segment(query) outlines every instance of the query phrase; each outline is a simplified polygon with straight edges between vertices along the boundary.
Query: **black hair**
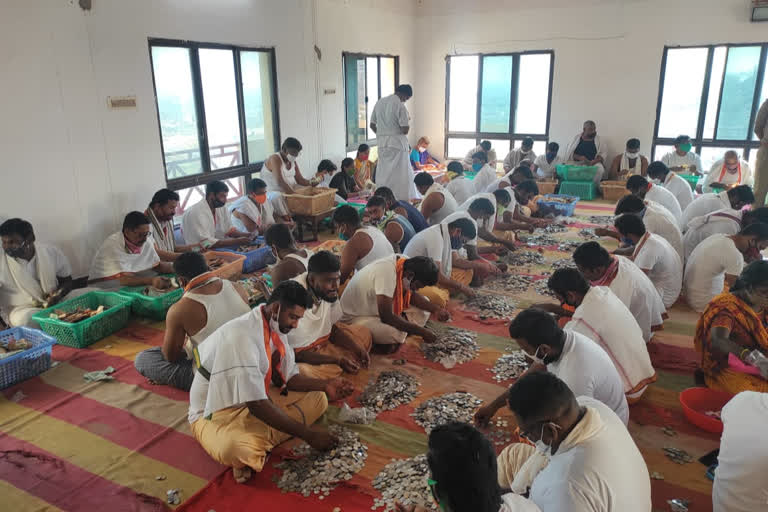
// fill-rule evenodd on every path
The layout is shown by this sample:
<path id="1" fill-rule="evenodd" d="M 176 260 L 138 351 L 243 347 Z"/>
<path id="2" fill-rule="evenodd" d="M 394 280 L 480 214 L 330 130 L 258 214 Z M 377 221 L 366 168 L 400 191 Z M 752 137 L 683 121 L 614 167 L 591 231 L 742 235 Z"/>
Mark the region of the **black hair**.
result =
<path id="1" fill-rule="evenodd" d="M 414 178 L 414 184 L 418 187 L 427 187 L 431 186 L 434 182 L 433 177 L 427 172 L 421 172 L 416 174 Z"/>
<path id="2" fill-rule="evenodd" d="M 556 142 L 549 142 L 546 148 L 550 150 L 558 153 L 560 145 Z"/>
<path id="3" fill-rule="evenodd" d="M 600 267 L 608 267 L 611 262 L 611 256 L 606 249 L 601 246 L 597 241 L 590 241 L 582 244 L 573 252 L 573 261 L 579 266 L 588 269 L 594 269 Z"/>
<path id="4" fill-rule="evenodd" d="M 32 225 L 28 221 L 18 218 L 13 218 L 7 220 L 0 225 L 0 236 L 7 236 L 18 235 L 24 239 L 29 239 L 35 236 Z"/>
<path id="5" fill-rule="evenodd" d="M 339 257 L 329 251 L 319 251 L 312 256 L 308 261 L 307 270 L 310 273 L 325 273 L 340 272 L 341 264 Z"/>
<path id="6" fill-rule="evenodd" d="M 548 278 L 547 284 L 549 289 L 559 295 L 564 296 L 570 291 L 584 295 L 590 290 L 590 284 L 577 268 L 564 268 L 558 269 Z"/>
<path id="7" fill-rule="evenodd" d="M 630 194 L 622 197 L 617 203 L 615 209 L 614 214 L 617 215 L 624 213 L 637 213 L 643 210 L 646 206 L 643 200 L 636 196 Z"/>
<path id="8" fill-rule="evenodd" d="M 370 146 L 366 144 L 360 144 L 358 147 L 357 151 L 358 153 L 362 153 L 370 150 Z"/>
<path id="9" fill-rule="evenodd" d="M 530 137 L 526 137 L 522 139 L 522 141 L 521 146 L 530 147 L 532 147 L 534 143 L 533 139 Z"/>
<path id="10" fill-rule="evenodd" d="M 282 148 L 289 149 L 297 149 L 295 150 L 300 151 L 302 150 L 302 146 L 298 139 L 297 139 L 293 137 L 289 137 L 284 140 L 284 141 L 282 145 Z"/>
<path id="11" fill-rule="evenodd" d="M 414 276 L 413 280 L 421 282 L 425 286 L 433 286 L 437 284 L 439 271 L 437 266 L 432 258 L 424 256 L 415 256 L 417 257 L 408 258 L 404 263 L 404 271 L 413 272 Z"/>
<path id="12" fill-rule="evenodd" d="M 646 234 L 646 229 L 643 220 L 636 215 L 630 214 L 623 214 L 618 216 L 614 220 L 614 225 L 618 231 L 620 233 L 624 235 L 634 235 L 642 237 Z"/>
<path id="13" fill-rule="evenodd" d="M 298 306 L 307 309 L 312 307 L 313 301 L 311 296 L 307 289 L 298 282 L 291 280 L 287 280 L 280 283 L 273 291 L 267 301 L 268 305 L 278 301 L 280 302 L 281 307 L 291 307 Z"/>
<path id="14" fill-rule="evenodd" d="M 513 170 L 512 174 L 521 174 L 523 175 L 525 179 L 529 180 L 534 179 L 533 173 L 532 172 L 530 168 L 526 166 L 518 166 Z"/>
<path id="15" fill-rule="evenodd" d="M 588 120 L 583 123 L 585 125 L 590 125 L 596 128 L 596 123 L 592 120 Z"/>
<path id="16" fill-rule="evenodd" d="M 729 199 L 731 198 L 735 199 L 741 203 L 750 204 L 754 202 L 755 198 L 752 188 L 748 185 L 740 185 L 730 189 L 728 192 Z"/>
<path id="17" fill-rule="evenodd" d="M 534 195 L 539 195 L 539 190 L 536 181 L 531 179 L 526 179 L 517 185 L 516 188 L 517 191 L 526 192 L 530 193 Z"/>
<path id="18" fill-rule="evenodd" d="M 546 372 L 533 372 L 525 375 L 510 387 L 508 394 L 508 406 L 522 422 L 527 424 L 557 419 L 569 410 L 576 401 L 573 393 L 565 383 L 552 373 Z"/>
<path id="19" fill-rule="evenodd" d="M 368 200 L 365 207 L 381 207 L 385 209 L 387 205 L 385 200 L 382 196 L 372 195 Z"/>
<path id="20" fill-rule="evenodd" d="M 357 209 L 349 205 L 343 205 L 336 208 L 332 216 L 333 223 L 338 225 L 343 224 L 355 226 L 360 225 L 360 216 Z"/>
<path id="21" fill-rule="evenodd" d="M 451 161 L 447 166 L 447 171 L 453 172 L 459 175 L 462 175 L 464 171 L 463 167 L 461 163 L 462 162 L 455 161 Z"/>
<path id="22" fill-rule="evenodd" d="M 564 343 L 563 331 L 558 325 L 553 316 L 549 312 L 533 307 L 520 312 L 512 321 L 509 326 L 509 334 L 511 338 L 518 339 L 524 339 L 531 345 L 535 347 L 545 344 L 562 351 Z"/>
<path id="23" fill-rule="evenodd" d="M 626 148 L 631 149 L 639 149 L 641 144 L 639 139 L 635 138 L 632 138 L 628 140 L 626 144 Z"/>
<path id="24" fill-rule="evenodd" d="M 748 225 L 742 229 L 739 233 L 739 235 L 746 236 L 752 236 L 756 237 L 760 241 L 768 240 L 768 224 L 757 222 Z"/>
<path id="25" fill-rule="evenodd" d="M 290 228 L 285 223 L 277 223 L 270 226 L 265 233 L 265 242 L 267 246 L 275 246 L 280 249 L 286 249 L 295 245 L 294 239 Z"/>
<path id="26" fill-rule="evenodd" d="M 757 222 L 768 223 L 768 207 L 762 207 L 754 209 L 745 211 L 743 215 L 742 222 L 742 227 Z"/>
<path id="27" fill-rule="evenodd" d="M 354 160 L 348 156 L 341 161 L 341 167 L 342 169 L 347 168 L 352 165 L 354 165 Z"/>
<path id="28" fill-rule="evenodd" d="M 435 491 L 444 509 L 454 511 L 498 512 L 502 504 L 501 492 L 498 483 L 496 454 L 489 440 L 480 432 L 468 423 L 450 422 L 434 428 L 429 435 L 427 460 L 432 478 L 436 483 Z"/>
<path id="29" fill-rule="evenodd" d="M 317 172 L 332 172 L 337 170 L 336 166 L 330 159 L 324 159 L 319 162 L 317 169 Z"/>
<path id="30" fill-rule="evenodd" d="M 668 167 L 664 163 L 660 161 L 655 161 L 650 164 L 647 169 L 647 175 L 651 177 L 664 175 L 665 176 L 670 172 Z"/>
<path id="31" fill-rule="evenodd" d="M 210 269 L 205 258 L 201 253 L 189 251 L 182 254 L 173 262 L 173 266 L 174 272 L 185 279 L 190 280 L 209 271 Z"/>
<path id="32" fill-rule="evenodd" d="M 676 137 L 674 141 L 674 145 L 678 145 L 687 142 L 691 140 L 689 136 L 687 135 L 680 135 Z"/>
<path id="33" fill-rule="evenodd" d="M 509 192 L 505 189 L 498 189 L 493 192 L 493 196 L 494 195 L 498 203 L 503 203 L 507 204 L 511 202 L 511 196 Z"/>
<path id="34" fill-rule="evenodd" d="M 156 205 L 164 205 L 171 201 L 179 201 L 180 197 L 178 193 L 169 189 L 165 188 L 157 191 L 153 196 L 149 205 L 150 209 Z"/>
<path id="35" fill-rule="evenodd" d="M 409 98 L 413 96 L 413 90 L 411 85 L 407 84 L 401 84 L 396 87 L 395 92 L 398 93 L 402 94 L 408 97 Z"/>
<path id="36" fill-rule="evenodd" d="M 392 191 L 389 187 L 381 186 L 377 187 L 373 194 L 376 196 L 383 197 L 387 202 L 396 203 L 397 201 Z"/>
<path id="37" fill-rule="evenodd" d="M 633 193 L 648 188 L 648 180 L 644 177 L 640 175 L 631 175 L 627 180 L 626 185 L 626 189 Z"/>
<path id="38" fill-rule="evenodd" d="M 267 185 L 264 181 L 258 178 L 254 178 L 249 181 L 247 185 L 247 193 L 253 193 L 259 190 L 266 189 Z"/>
<path id="39" fill-rule="evenodd" d="M 751 263 L 745 267 L 738 278 L 731 287 L 729 291 L 733 292 L 758 287 L 768 286 L 768 261 L 763 260 L 759 260 Z"/>
<path id="40" fill-rule="evenodd" d="M 206 197 L 210 194 L 214 194 L 214 195 L 218 194 L 222 192 L 228 192 L 229 188 L 227 184 L 218 180 L 209 182 L 206 186 Z"/>
<path id="41" fill-rule="evenodd" d="M 483 140 L 480 144 L 481 147 L 486 151 L 490 151 L 490 150 L 492 146 L 491 142 L 487 140 Z"/>
<path id="42" fill-rule="evenodd" d="M 463 236 L 469 239 L 474 239 L 477 235 L 477 231 L 475 223 L 471 220 L 467 218 L 460 218 L 448 224 L 448 228 L 452 230 L 452 229 L 459 228 Z"/>
<path id="43" fill-rule="evenodd" d="M 488 157 L 486 153 L 481 151 L 480 151 L 473 154 L 472 157 L 473 161 L 475 159 L 480 160 L 485 163 L 489 162 L 488 161 Z"/>
<path id="44" fill-rule="evenodd" d="M 475 211 L 486 214 L 494 215 L 496 212 L 494 207 L 492 203 L 489 199 L 484 198 L 480 198 L 473 201 L 469 206 L 468 210 Z"/>
<path id="45" fill-rule="evenodd" d="M 122 228 L 123 231 L 134 229 L 141 226 L 150 224 L 150 220 L 142 212 L 134 211 L 130 212 L 125 216 Z"/>

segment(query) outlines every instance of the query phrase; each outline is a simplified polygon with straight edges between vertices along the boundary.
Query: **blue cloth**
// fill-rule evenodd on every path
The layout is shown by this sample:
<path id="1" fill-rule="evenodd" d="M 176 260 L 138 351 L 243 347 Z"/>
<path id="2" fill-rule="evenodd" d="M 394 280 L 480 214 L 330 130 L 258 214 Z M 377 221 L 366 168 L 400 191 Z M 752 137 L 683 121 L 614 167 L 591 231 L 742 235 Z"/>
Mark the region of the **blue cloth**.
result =
<path id="1" fill-rule="evenodd" d="M 408 202 L 400 200 L 396 204 L 397 207 L 401 207 L 405 209 L 407 213 L 407 219 L 411 224 L 415 231 L 416 234 L 429 226 L 426 220 L 420 212 L 420 211 Z"/>

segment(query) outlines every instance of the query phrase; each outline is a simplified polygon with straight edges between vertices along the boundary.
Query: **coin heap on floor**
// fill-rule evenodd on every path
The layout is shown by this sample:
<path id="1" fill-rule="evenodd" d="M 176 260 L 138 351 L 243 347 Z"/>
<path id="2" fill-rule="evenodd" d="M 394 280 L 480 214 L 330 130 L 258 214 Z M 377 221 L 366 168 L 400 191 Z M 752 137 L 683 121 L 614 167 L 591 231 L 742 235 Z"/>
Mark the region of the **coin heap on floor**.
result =
<path id="1" fill-rule="evenodd" d="M 612 220 L 612 218 L 609 214 L 609 216 L 581 216 L 577 219 L 581 219 L 584 223 L 602 225 Z"/>
<path id="2" fill-rule="evenodd" d="M 545 277 L 544 279 L 540 279 L 534 282 L 533 285 L 534 290 L 539 294 L 545 296 L 555 298 L 554 293 L 549 289 L 548 285 L 548 281 Z"/>
<path id="3" fill-rule="evenodd" d="M 600 238 L 595 232 L 595 228 L 582 228 L 578 233 L 579 237 L 584 238 L 588 240 L 596 240 Z"/>
<path id="4" fill-rule="evenodd" d="M 463 392 L 454 392 L 437 397 L 431 398 L 417 407 L 411 415 L 417 423 L 424 428 L 428 435 L 434 427 L 455 421 L 468 423 L 472 421 L 473 416 L 478 407 L 482 404 L 482 400 L 469 393 Z"/>
<path id="5" fill-rule="evenodd" d="M 472 311 L 476 311 L 481 318 L 507 318 L 511 316 L 515 309 L 515 305 L 510 299 L 486 294 L 477 293 L 474 297 L 467 299 L 464 303 L 464 307 Z"/>
<path id="6" fill-rule="evenodd" d="M 363 391 L 359 399 L 361 404 L 377 412 L 385 410 L 390 410 L 402 405 L 409 403 L 420 393 L 419 389 L 420 383 L 412 376 L 400 371 L 395 370 L 381 372 L 375 381 L 370 382 Z"/>
<path id="7" fill-rule="evenodd" d="M 372 486 L 382 494 L 382 498 L 375 498 L 371 511 L 382 507 L 385 512 L 395 511 L 395 502 L 405 505 L 421 505 L 429 511 L 437 511 L 438 507 L 434 502 L 428 485 L 429 471 L 426 455 L 422 454 L 408 459 L 394 460 L 385 466 L 372 481 Z"/>
<path id="8" fill-rule="evenodd" d="M 549 246 L 556 245 L 561 242 L 553 237 L 546 234 L 533 234 L 518 238 L 520 241 L 531 247 L 542 246 Z"/>
<path id="9" fill-rule="evenodd" d="M 532 278 L 528 276 L 510 273 L 502 273 L 497 275 L 489 277 L 485 282 L 484 287 L 490 290 L 512 293 L 521 293 L 526 291 L 530 286 L 533 280 Z"/>
<path id="10" fill-rule="evenodd" d="M 576 268 L 575 261 L 571 258 L 561 258 L 551 262 L 550 265 L 553 271 L 555 270 L 567 268 Z"/>
<path id="11" fill-rule="evenodd" d="M 336 447 L 328 451 L 317 451 L 304 442 L 292 450 L 293 455 L 302 458 L 294 459 L 288 459 L 275 464 L 275 468 L 283 470 L 282 476 L 276 478 L 278 488 L 285 492 L 297 492 L 308 498 L 311 494 L 319 495 L 319 499 L 324 499 L 335 487 L 337 483 L 349 480 L 364 467 L 368 455 L 367 446 L 362 443 L 357 433 L 345 427 L 334 425 L 328 429 L 338 440 Z"/>
<path id="12" fill-rule="evenodd" d="M 568 231 L 568 227 L 566 225 L 557 223 L 552 223 L 542 228 L 536 228 L 535 233 L 545 233 L 552 234 L 564 232 Z"/>
<path id="13" fill-rule="evenodd" d="M 494 379 L 498 382 L 503 382 L 517 378 L 528 368 L 529 364 L 524 352 L 520 349 L 509 354 L 505 354 L 501 356 L 490 370 L 494 373 Z"/>
<path id="14" fill-rule="evenodd" d="M 503 257 L 501 261 L 511 266 L 519 266 L 544 265 L 546 262 L 544 256 L 539 251 L 523 250 L 519 250 L 510 253 Z"/>
<path id="15" fill-rule="evenodd" d="M 433 343 L 423 343 L 420 347 L 426 359 L 439 363 L 447 368 L 451 368 L 457 364 L 465 363 L 476 358 L 479 350 L 476 340 L 477 334 L 473 332 L 451 327 L 448 328 L 438 333 L 437 340 Z"/>

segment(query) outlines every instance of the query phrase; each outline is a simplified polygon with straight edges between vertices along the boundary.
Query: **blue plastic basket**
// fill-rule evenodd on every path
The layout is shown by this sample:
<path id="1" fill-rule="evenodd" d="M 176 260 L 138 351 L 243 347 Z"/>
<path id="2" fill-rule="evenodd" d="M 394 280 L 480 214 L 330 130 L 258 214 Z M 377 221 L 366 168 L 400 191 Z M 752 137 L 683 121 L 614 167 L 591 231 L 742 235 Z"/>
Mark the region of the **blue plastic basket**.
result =
<path id="1" fill-rule="evenodd" d="M 547 194 L 537 201 L 538 206 L 550 209 L 554 209 L 558 215 L 568 217 L 573 216 L 576 205 L 579 201 L 579 197 L 566 194 Z M 573 199 L 571 202 L 552 201 L 555 198 Z"/>
<path id="2" fill-rule="evenodd" d="M 251 251 L 243 252 L 228 248 L 216 248 L 217 251 L 227 252 L 245 256 L 243 263 L 242 273 L 247 274 L 252 273 L 276 262 L 273 254 L 268 246 L 264 245 L 263 246 L 255 248 Z M 263 244 L 263 238 L 260 238 Z"/>
<path id="3" fill-rule="evenodd" d="M 46 334 L 39 330 L 26 327 L 18 327 L 0 332 L 0 345 L 6 347 L 11 340 L 23 338 L 32 343 L 33 347 L 16 354 L 0 360 L 0 389 L 6 388 L 24 380 L 37 376 L 50 368 L 52 347 L 56 342 L 55 338 Z"/>

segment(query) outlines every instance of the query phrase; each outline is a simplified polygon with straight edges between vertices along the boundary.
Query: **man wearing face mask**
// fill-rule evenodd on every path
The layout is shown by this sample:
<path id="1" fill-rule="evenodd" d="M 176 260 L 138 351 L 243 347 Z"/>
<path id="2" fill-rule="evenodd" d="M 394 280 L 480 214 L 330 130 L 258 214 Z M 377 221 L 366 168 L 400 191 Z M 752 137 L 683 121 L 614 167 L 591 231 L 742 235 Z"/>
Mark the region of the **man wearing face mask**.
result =
<path id="1" fill-rule="evenodd" d="M 487 140 L 483 140 L 481 143 L 468 152 L 462 162 L 465 170 L 471 170 L 473 163 L 473 156 L 479 152 L 482 152 L 486 154 L 486 161 L 491 168 L 496 169 L 497 159 L 497 154 L 492 148 L 492 143 Z"/>
<path id="2" fill-rule="evenodd" d="M 566 384 L 556 376 L 545 372 L 535 372 L 521 378 L 510 388 L 508 404 L 521 430 L 521 436 L 535 444 L 516 443 L 505 448 L 497 459 L 499 484 L 502 489 L 509 489 L 517 494 L 524 494 L 544 512 L 566 511 L 571 512 L 646 512 L 652 509 L 650 479 L 646 463 L 622 421 L 608 406 L 593 398 L 585 396 L 576 397 Z"/>
<path id="3" fill-rule="evenodd" d="M 370 147 L 366 144 L 360 144 L 357 151 L 356 157 L 354 160 L 355 173 L 354 178 L 357 185 L 360 189 L 365 189 L 367 182 L 374 182 L 374 174 L 376 162 L 369 159 L 370 155 Z"/>
<path id="4" fill-rule="evenodd" d="M 632 175 L 627 179 L 626 188 L 631 194 L 641 199 L 654 202 L 662 206 L 668 210 L 677 221 L 681 230 L 683 229 L 682 222 L 682 210 L 676 198 L 670 191 L 663 187 L 648 181 L 645 177 L 638 175 Z"/>
<path id="5" fill-rule="evenodd" d="M 353 272 L 359 271 L 367 265 L 384 257 L 394 254 L 392 245 L 385 235 L 375 226 L 362 224 L 360 216 L 357 209 L 349 205 L 344 205 L 339 207 L 334 211 L 332 219 L 339 233 L 339 238 L 347 241 L 342 251 L 341 258 L 341 283 L 346 283 Z"/>
<path id="6" fill-rule="evenodd" d="M 495 168 L 490 166 L 487 161 L 487 155 L 483 152 L 477 152 L 473 157 L 472 169 L 476 174 L 473 181 L 475 193 L 485 192 L 486 188 L 497 180 L 497 176 Z"/>
<path id="7" fill-rule="evenodd" d="M 265 162 L 261 173 L 261 177 L 266 184 L 268 192 L 275 192 L 283 194 L 290 194 L 294 193 L 297 185 L 304 186 L 311 186 L 310 182 L 304 178 L 296 161 L 300 154 L 302 149 L 301 143 L 293 137 L 289 137 L 284 140 L 280 152 L 271 155 Z"/>
<path id="8" fill-rule="evenodd" d="M 253 471 L 261 471 L 269 454 L 275 446 L 293 437 L 301 438 L 316 450 L 327 451 L 337 443 L 334 437 L 326 431 L 314 430 L 308 427 L 324 414 L 329 402 L 349 396 L 355 389 L 350 382 L 342 379 L 322 380 L 300 374 L 287 334 L 297 327 L 306 310 L 312 307 L 312 299 L 307 290 L 297 282 L 289 281 L 277 286 L 266 303 L 226 323 L 198 346 L 194 352 L 196 371 L 190 392 L 189 422 L 194 437 L 214 460 L 233 469 L 233 476 L 238 483 L 243 483 L 251 477 Z"/>
<path id="9" fill-rule="evenodd" d="M 768 207 L 763 207 L 750 210 L 737 210 L 727 209 L 719 210 L 710 214 L 692 219 L 684 236 L 685 256 L 687 260 L 698 245 L 714 234 L 734 235 L 750 224 L 760 222 L 768 224 Z"/>
<path id="10" fill-rule="evenodd" d="M 346 201 L 348 197 L 348 195 L 358 191 L 358 187 L 354 178 L 355 172 L 354 161 L 350 158 L 345 158 L 341 163 L 341 172 L 334 174 L 330 181 L 329 187 L 337 190 L 337 195 Z M 328 160 L 322 160 L 318 168 L 323 165 L 332 173 L 336 171 L 336 166 Z"/>
<path id="11" fill-rule="evenodd" d="M 291 279 L 306 272 L 309 258 L 314 254 L 311 250 L 298 248 L 292 233 L 289 227 L 283 224 L 275 224 L 269 227 L 265 234 L 265 240 L 266 246 L 270 248 L 277 262 L 271 269 L 269 273 L 272 279 L 273 286 L 277 286 L 281 282 Z"/>
<path id="12" fill-rule="evenodd" d="M 686 135 L 680 135 L 675 139 L 674 146 L 675 150 L 666 154 L 662 157 L 661 162 L 671 170 L 676 173 L 691 174 L 702 175 L 703 169 L 700 156 L 692 151 L 692 145 L 690 137 Z"/>
<path id="13" fill-rule="evenodd" d="M 632 176 L 645 176 L 649 164 L 647 158 L 640 154 L 640 141 L 635 138 L 627 140 L 625 151 L 621 154 L 616 156 L 613 161 L 608 175 L 610 179 L 626 179 Z"/>
<path id="14" fill-rule="evenodd" d="M 464 176 L 464 170 L 462 164 L 457 161 L 453 161 L 448 164 L 446 175 L 449 181 L 444 186 L 447 191 L 455 198 L 458 204 L 460 204 L 467 200 L 470 196 L 474 194 L 474 186 L 473 181 Z"/>
<path id="15" fill-rule="evenodd" d="M 103 289 L 115 289 L 128 286 L 151 286 L 161 290 L 170 288 L 171 284 L 170 279 L 157 275 L 172 273 L 173 269 L 171 264 L 160 260 L 150 236 L 149 219 L 141 212 L 129 212 L 124 219 L 122 230 L 108 237 L 97 252 L 91 265 L 89 276 L 89 282 Z"/>
<path id="16" fill-rule="evenodd" d="M 463 259 L 458 256 L 457 251 L 462 248 L 465 242 L 472 239 L 476 236 L 476 225 L 471 219 L 463 218 L 449 223 L 444 222 L 422 231 L 414 237 L 406 248 L 404 255 L 410 258 L 418 256 L 424 256 L 432 258 L 436 263 L 440 271 L 437 285 L 423 288 L 419 293 L 444 309 L 447 305 L 450 293 L 460 293 L 471 297 L 476 294 L 468 286 L 473 280 L 473 270 L 454 267 L 454 261 Z"/>
<path id="17" fill-rule="evenodd" d="M 522 140 L 521 147 L 511 150 L 505 158 L 503 164 L 504 172 L 507 173 L 519 166 L 521 161 L 525 159 L 529 160 L 533 162 L 536 160 L 537 156 L 532 150 L 534 141 L 531 137 L 527 137 Z"/>
<path id="18" fill-rule="evenodd" d="M 283 220 L 275 215 L 275 211 L 267 197 L 267 187 L 264 181 L 258 178 L 249 180 L 246 189 L 246 194 L 234 202 L 228 207 L 231 217 L 231 222 L 234 228 L 241 232 L 250 233 L 255 233 L 263 236 L 267 229 L 272 225 Z"/>
<path id="19" fill-rule="evenodd" d="M 189 208 L 184 212 L 181 222 L 182 235 L 187 244 L 201 244 L 207 248 L 213 248 L 246 245 L 251 243 L 255 235 L 237 230 L 232 224 L 230 213 L 226 208 L 226 204 L 229 188 L 223 181 L 212 181 L 206 185 L 206 193 L 205 198 Z"/>
<path id="20" fill-rule="evenodd" d="M 366 327 L 371 331 L 374 344 L 379 345 L 382 352 L 396 352 L 409 334 L 419 336 L 427 343 L 433 343 L 437 338 L 433 331 L 424 327 L 431 314 L 435 313 L 439 321 L 447 321 L 450 317 L 448 312 L 419 293 L 419 289 L 437 284 L 439 275 L 438 267 L 432 259 L 424 256 L 409 258 L 398 255 L 392 255 L 369 264 L 354 275 L 342 294 L 341 303 L 344 314 L 342 322 Z"/>
<path id="21" fill-rule="evenodd" d="M 412 225 L 416 233 L 428 227 L 428 223 L 419 210 L 410 203 L 406 201 L 398 201 L 392 192 L 388 187 L 377 187 L 374 194 L 376 196 L 382 197 L 386 202 L 387 206 L 387 210 L 392 211 L 406 218 Z"/>
<path id="22" fill-rule="evenodd" d="M 0 235 L 4 252 L 0 254 L 0 308 L 4 321 L 12 327 L 29 325 L 37 327 L 37 323 L 31 321 L 31 317 L 43 308 L 57 304 L 71 292 L 73 287 L 72 271 L 68 260 L 61 250 L 53 246 L 36 241 L 32 225 L 25 220 L 14 218 L 0 224 Z"/>
<path id="23" fill-rule="evenodd" d="M 597 134 L 596 125 L 594 121 L 586 121 L 583 125 L 583 131 L 575 136 L 573 140 L 566 150 L 566 161 L 588 166 L 597 166 L 597 171 L 594 178 L 595 184 L 599 184 L 605 173 L 605 160 L 607 157 L 607 149 L 602 142 L 601 138 Z"/>
<path id="24" fill-rule="evenodd" d="M 195 250 L 202 250 L 202 245 L 177 245 L 174 236 L 173 220 L 180 198 L 177 193 L 168 189 L 161 189 L 155 193 L 148 207 L 144 213 L 151 222 L 150 231 L 157 252 L 162 261 L 174 261 L 184 252 Z"/>
<path id="25" fill-rule="evenodd" d="M 647 173 L 648 178 L 657 184 L 663 186 L 675 196 L 683 212 L 693 202 L 694 198 L 693 192 L 689 184 L 686 180 L 670 170 L 663 162 L 655 161 L 648 166 Z"/>
<path id="26" fill-rule="evenodd" d="M 409 157 L 409 145 L 407 136 L 410 128 L 410 116 L 405 104 L 413 95 L 412 87 L 407 84 L 399 84 L 392 95 L 381 98 L 374 107 L 370 119 L 370 128 L 376 135 L 378 146 L 379 157 L 376 168 L 376 178 L 375 182 L 379 185 L 389 187 L 397 198 L 401 200 L 408 200 L 416 197 L 415 189 L 411 180 L 412 172 Z"/>
<path id="27" fill-rule="evenodd" d="M 736 151 L 730 150 L 725 153 L 723 158 L 715 162 L 712 166 L 704 181 L 702 188 L 704 193 L 715 192 L 732 188 L 739 185 L 748 185 L 752 188 L 753 182 L 752 172 L 749 165 L 745 160 L 741 159 Z"/>
<path id="28" fill-rule="evenodd" d="M 703 194 L 696 198 L 683 212 L 682 223 L 684 223 L 686 230 L 690 223 L 694 218 L 710 214 L 716 211 L 726 209 L 726 210 L 739 211 L 753 202 L 755 197 L 751 188 L 747 185 L 740 185 L 729 189 L 717 192 Z"/>
<path id="29" fill-rule="evenodd" d="M 167 314 L 163 346 L 148 349 L 137 354 L 134 363 L 136 370 L 153 383 L 159 385 L 168 385 L 188 392 L 195 374 L 192 356 L 193 349 L 225 323 L 250 311 L 247 294 L 241 284 L 223 280 L 212 274 L 203 256 L 199 253 L 189 252 L 180 255 L 172 265 L 180 285 L 184 288 L 185 292 L 181 299 L 170 307 Z"/>
<path id="30" fill-rule="evenodd" d="M 537 179 L 544 180 L 552 180 L 556 179 L 556 166 L 564 163 L 564 161 L 558 154 L 560 145 L 554 141 L 547 144 L 546 153 L 537 157 L 534 161 L 534 165 Z"/>
<path id="31" fill-rule="evenodd" d="M 288 333 L 288 342 L 294 350 L 301 374 L 317 378 L 337 378 L 344 372 L 356 375 L 361 368 L 367 368 L 370 362 L 369 352 L 372 345 L 372 336 L 370 331 L 362 325 L 351 325 L 340 322 L 343 313 L 339 300 L 340 270 L 340 259 L 329 251 L 320 251 L 309 258 L 308 271 L 292 279 L 307 289 L 312 299 L 312 306 L 308 308 L 295 329 Z"/>
<path id="32" fill-rule="evenodd" d="M 521 348 L 533 364 L 526 372 L 539 371 L 548 371 L 564 381 L 575 394 L 595 398 L 611 408 L 626 426 L 629 416 L 629 411 L 622 381 L 613 362 L 603 348 L 586 336 L 577 332 L 561 329 L 551 314 L 534 306 L 517 315 L 509 327 L 510 336 Z M 475 414 L 474 419 L 478 426 L 486 426 L 497 411 L 506 405 L 508 399 L 506 391 L 492 402 L 480 408 Z"/>
<path id="33" fill-rule="evenodd" d="M 428 172 L 420 172 L 413 179 L 416 188 L 423 197 L 420 206 L 420 212 L 430 225 L 435 225 L 439 224 L 449 215 L 455 212 L 458 208 L 458 204 L 453 196 L 440 184 L 434 181 L 433 177 Z"/>
<path id="34" fill-rule="evenodd" d="M 721 293 L 725 287 L 732 286 L 746 263 L 763 259 L 760 252 L 768 247 L 768 224 L 754 223 L 744 228 L 736 235 L 715 234 L 702 242 L 694 249 L 686 263 L 684 278 L 684 294 L 689 305 L 697 312 L 702 312 L 713 298 Z"/>
<path id="35" fill-rule="evenodd" d="M 376 227 L 385 235 L 392 245 L 393 249 L 395 253 L 402 253 L 410 241 L 416 234 L 415 229 L 407 218 L 391 210 L 388 211 L 385 199 L 375 195 L 370 197 L 366 205 L 365 215 L 363 220 L 369 224 Z"/>

